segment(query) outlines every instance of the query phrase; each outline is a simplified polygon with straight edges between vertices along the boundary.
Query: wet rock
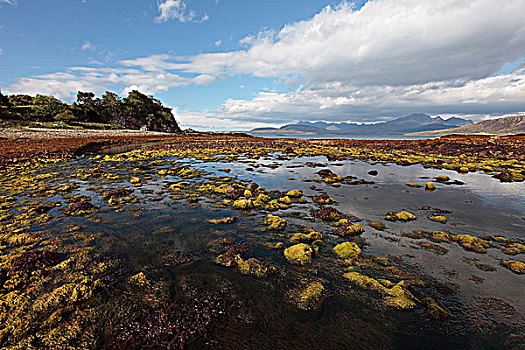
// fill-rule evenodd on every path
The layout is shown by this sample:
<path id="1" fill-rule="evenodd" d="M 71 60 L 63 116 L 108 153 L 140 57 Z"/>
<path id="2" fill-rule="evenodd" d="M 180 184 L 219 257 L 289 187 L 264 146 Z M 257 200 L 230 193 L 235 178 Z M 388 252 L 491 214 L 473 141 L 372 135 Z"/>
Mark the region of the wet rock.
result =
<path id="1" fill-rule="evenodd" d="M 245 192 L 246 188 L 245 187 L 238 184 L 230 184 L 232 185 L 228 185 L 226 189 L 226 196 L 231 199 L 237 199 L 243 196 Z"/>
<path id="2" fill-rule="evenodd" d="M 125 197 L 129 195 L 134 191 L 130 189 L 121 188 L 117 188 L 119 189 L 114 189 L 103 192 L 103 197 L 106 199 L 116 198 L 120 198 Z"/>
<path id="3" fill-rule="evenodd" d="M 251 199 L 241 198 L 242 199 L 235 200 L 232 205 L 232 208 L 235 209 L 250 209 L 254 208 L 254 205 L 252 200 Z"/>
<path id="4" fill-rule="evenodd" d="M 27 273 L 31 273 L 34 271 L 42 269 L 56 265 L 60 260 L 60 253 L 43 249 L 36 250 L 25 252 L 13 259 L 11 266 L 11 271 L 21 271 Z"/>
<path id="5" fill-rule="evenodd" d="M 409 212 L 405 211 L 400 211 L 402 212 L 390 212 L 386 215 L 385 219 L 391 221 L 401 221 L 405 222 L 409 221 L 416 220 L 416 216 L 413 214 Z"/>
<path id="6" fill-rule="evenodd" d="M 480 240 L 476 237 L 469 235 L 463 234 L 465 235 L 458 235 L 453 237 L 454 240 L 466 250 L 475 252 L 480 253 L 486 253 L 486 250 L 481 240 Z"/>
<path id="7" fill-rule="evenodd" d="M 435 242 L 450 242 L 450 237 L 447 233 L 440 231 L 434 231 L 429 234 L 428 235 L 429 239 Z"/>
<path id="8" fill-rule="evenodd" d="M 85 200 L 83 201 L 76 202 L 72 203 L 69 203 L 68 207 L 63 210 L 64 214 L 68 215 L 69 216 L 80 216 L 88 214 L 97 212 L 100 208 L 95 206 L 89 201 Z"/>
<path id="9" fill-rule="evenodd" d="M 313 198 L 313 200 L 315 203 L 322 204 L 331 204 L 335 202 L 333 198 L 331 198 L 328 194 L 324 193 L 325 194 L 322 194 Z"/>
<path id="10" fill-rule="evenodd" d="M 425 185 L 425 190 L 428 191 L 433 191 L 437 188 L 436 187 L 432 182 L 427 182 Z"/>
<path id="11" fill-rule="evenodd" d="M 283 203 L 288 205 L 292 203 L 292 201 L 290 197 L 286 196 L 285 197 L 279 198 L 279 202 Z"/>
<path id="12" fill-rule="evenodd" d="M 406 186 L 414 188 L 418 188 L 422 187 L 421 185 L 414 183 L 407 183 Z"/>
<path id="13" fill-rule="evenodd" d="M 296 233 L 290 238 L 290 242 L 293 243 L 310 243 L 317 240 L 322 240 L 323 237 L 321 233 L 313 230 L 310 231 L 310 232 L 306 234 L 302 233 Z"/>
<path id="14" fill-rule="evenodd" d="M 525 263 L 518 261 L 502 261 L 501 264 L 503 266 L 515 273 L 518 274 L 525 274 Z"/>
<path id="15" fill-rule="evenodd" d="M 214 262 L 217 264 L 228 267 L 236 266 L 237 263 L 236 260 L 237 255 L 246 251 L 249 250 L 249 246 L 229 246 L 224 253 L 220 255 L 216 258 Z"/>
<path id="16" fill-rule="evenodd" d="M 496 271 L 496 269 L 492 266 L 484 264 L 475 264 L 475 267 L 483 271 L 490 272 Z"/>
<path id="17" fill-rule="evenodd" d="M 299 190 L 291 190 L 286 193 L 287 198 L 288 197 L 294 198 L 298 198 L 302 197 L 303 193 Z"/>
<path id="18" fill-rule="evenodd" d="M 435 178 L 436 182 L 438 182 L 442 183 L 446 182 L 450 180 L 449 176 L 445 175 L 440 175 Z"/>
<path id="19" fill-rule="evenodd" d="M 264 224 L 268 226 L 267 228 L 271 230 L 284 230 L 286 226 L 286 220 L 277 216 L 270 214 L 269 214 L 265 217 Z"/>
<path id="20" fill-rule="evenodd" d="M 238 218 L 236 217 L 225 217 L 227 218 L 217 219 L 211 219 L 206 221 L 208 222 L 216 225 L 221 224 L 232 224 L 238 221 Z"/>
<path id="21" fill-rule="evenodd" d="M 346 242 L 339 244 L 333 248 L 334 252 L 341 258 L 348 259 L 354 259 L 358 257 L 361 252 L 361 250 L 357 244 L 353 242 Z"/>
<path id="22" fill-rule="evenodd" d="M 324 221 L 336 221 L 342 218 L 342 213 L 336 209 L 332 207 L 328 206 L 329 207 L 324 207 L 314 213 L 314 216 Z"/>
<path id="23" fill-rule="evenodd" d="M 383 223 L 379 222 L 371 221 L 373 222 L 369 222 L 368 225 L 373 228 L 380 231 L 383 231 L 386 227 Z"/>
<path id="24" fill-rule="evenodd" d="M 296 289 L 291 290 L 288 294 L 288 298 L 291 302 L 294 305 L 298 308 L 304 310 L 317 310 L 320 306 L 326 297 L 326 290 L 322 282 L 318 281 L 314 281 L 307 284 Z"/>
<path id="25" fill-rule="evenodd" d="M 334 233 L 335 234 L 342 237 L 350 236 L 354 236 L 362 234 L 364 232 L 363 228 L 361 224 L 353 224 L 349 225 L 343 225 L 338 228 Z"/>
<path id="26" fill-rule="evenodd" d="M 129 181 L 130 183 L 135 184 L 139 184 L 141 181 L 142 180 L 138 177 L 131 177 Z"/>
<path id="27" fill-rule="evenodd" d="M 246 260 L 242 259 L 241 255 L 236 255 L 235 262 L 239 271 L 243 274 L 248 275 L 252 275 L 257 277 L 262 278 L 266 277 L 276 272 L 278 270 L 274 267 L 266 264 L 255 258 L 250 258 Z"/>
<path id="28" fill-rule="evenodd" d="M 432 252 L 435 254 L 439 255 L 443 255 L 447 253 L 449 251 L 448 250 L 438 245 L 427 242 L 417 242 L 416 244 L 422 248 L 423 248 Z"/>
<path id="29" fill-rule="evenodd" d="M 308 245 L 303 243 L 299 243 L 288 248 L 284 250 L 284 255 L 286 259 L 290 264 L 294 265 L 303 266 L 307 265 L 311 263 L 314 252 L 312 248 Z"/>
<path id="30" fill-rule="evenodd" d="M 444 308 L 437 303 L 433 298 L 427 297 L 422 299 L 422 301 L 425 305 L 427 314 L 433 318 L 438 320 L 445 319 L 450 317 L 450 313 Z"/>
<path id="31" fill-rule="evenodd" d="M 507 244 L 505 248 L 501 251 L 504 253 L 508 255 L 512 255 L 523 254 L 525 253 L 525 245 L 524 245 L 520 243 L 509 243 L 511 244 Z"/>
<path id="32" fill-rule="evenodd" d="M 372 170 L 367 173 L 372 176 L 376 176 L 378 175 L 378 171 L 376 170 Z"/>
<path id="33" fill-rule="evenodd" d="M 432 221 L 444 224 L 448 223 L 447 222 L 447 218 L 444 216 L 427 216 L 428 219 Z"/>

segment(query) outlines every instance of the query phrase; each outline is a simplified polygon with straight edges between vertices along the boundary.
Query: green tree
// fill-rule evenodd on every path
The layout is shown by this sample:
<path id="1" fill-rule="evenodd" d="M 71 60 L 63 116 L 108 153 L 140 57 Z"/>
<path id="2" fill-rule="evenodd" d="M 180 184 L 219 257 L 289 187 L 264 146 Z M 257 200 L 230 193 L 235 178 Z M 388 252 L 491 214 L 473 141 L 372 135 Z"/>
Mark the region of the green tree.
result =
<path id="1" fill-rule="evenodd" d="M 66 110 L 54 116 L 54 120 L 58 121 L 69 122 L 74 121 L 78 119 L 75 115 L 70 109 L 66 109 Z"/>
<path id="2" fill-rule="evenodd" d="M 98 122 L 102 121 L 101 110 L 102 102 L 100 99 L 96 98 L 94 93 L 90 92 L 85 92 L 77 91 L 77 99 L 74 105 L 76 111 L 81 115 L 83 120 L 87 121 Z"/>
<path id="3" fill-rule="evenodd" d="M 6 107 L 10 106 L 9 99 L 9 98 L 1 93 L 1 90 L 0 92 L 0 107 Z"/>
<path id="4" fill-rule="evenodd" d="M 19 107 L 28 107 L 33 105 L 33 101 L 34 99 L 32 96 L 19 94 L 17 95 L 10 95 L 8 96 L 9 102 L 12 106 Z"/>
<path id="5" fill-rule="evenodd" d="M 41 95 L 37 95 L 34 99 L 32 109 L 32 114 L 37 120 L 42 121 L 49 121 L 53 120 L 56 115 L 61 113 L 65 111 L 68 106 L 56 98 L 52 96 Z"/>

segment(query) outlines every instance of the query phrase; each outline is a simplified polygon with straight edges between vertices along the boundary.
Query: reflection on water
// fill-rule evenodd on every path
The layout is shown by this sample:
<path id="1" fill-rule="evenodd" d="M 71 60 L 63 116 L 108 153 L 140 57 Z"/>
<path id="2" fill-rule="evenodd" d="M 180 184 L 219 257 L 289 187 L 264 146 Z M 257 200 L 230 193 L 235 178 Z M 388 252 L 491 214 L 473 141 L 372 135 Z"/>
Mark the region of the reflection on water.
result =
<path id="1" fill-rule="evenodd" d="M 330 162 L 324 167 L 306 167 L 306 162 L 326 162 L 325 158 L 297 158 L 290 160 L 260 159 L 258 169 L 242 162 L 229 163 L 171 158 L 140 168 L 138 162 L 113 163 L 87 157 L 59 167 L 67 180 L 79 168 L 101 167 L 108 172 L 124 175 L 118 180 L 73 180 L 79 187 L 74 194 L 92 196 L 92 203 L 102 207 L 95 222 L 79 218 L 66 218 L 51 225 L 50 230 L 60 231 L 73 222 L 88 226 L 83 230 L 101 233 L 96 249 L 107 255 L 121 259 L 133 270 L 142 271 L 150 278 L 176 285 L 187 279 L 206 287 L 234 289 L 238 304 L 237 311 L 215 330 L 209 343 L 195 342 L 192 347 L 264 349 L 273 348 L 305 349 L 310 348 L 503 348 L 510 344 L 513 348 L 523 339 L 525 303 L 522 293 L 525 287 L 524 277 L 513 273 L 498 264 L 510 258 L 499 249 L 488 249 L 487 254 L 468 252 L 455 243 L 440 243 L 447 253 L 440 255 L 417 246 L 419 240 L 405 236 L 402 232 L 443 230 L 452 234 L 499 235 L 518 241 L 524 241 L 525 183 L 502 183 L 481 173 L 463 175 L 447 170 L 426 169 L 419 165 L 410 166 L 382 165 L 349 160 Z M 341 239 L 331 233 L 334 229 L 311 215 L 317 207 L 310 198 L 325 192 L 337 201 L 332 205 L 344 214 L 359 217 L 366 231 L 354 240 L 360 244 L 364 255 L 388 257 L 399 269 L 422 276 L 424 282 L 415 289 L 422 296 L 431 295 L 452 314 L 445 321 L 429 318 L 421 304 L 411 311 L 400 311 L 379 305 L 377 293 L 360 290 L 341 277 L 346 267 L 336 260 L 331 250 Z M 308 200 L 307 204 L 294 204 L 288 209 L 279 211 L 278 215 L 287 219 L 289 225 L 283 233 L 261 231 L 265 211 L 257 210 L 244 212 L 216 206 L 224 199 L 215 195 L 202 195 L 195 206 L 184 198 L 174 199 L 166 186 L 182 180 L 176 175 L 158 176 L 158 170 L 182 165 L 205 171 L 207 175 L 181 181 L 198 186 L 217 176 L 228 176 L 238 180 L 248 179 L 268 190 L 286 191 L 299 188 Z M 287 235 L 299 231 L 304 227 L 310 227 L 323 233 L 325 242 L 311 268 L 296 268 L 286 263 L 282 251 L 267 249 L 263 243 L 280 241 L 287 242 Z M 246 257 L 256 257 L 279 269 L 276 276 L 259 279 L 213 263 L 220 250 L 215 242 L 226 240 L 252 247 Z M 312 311 L 301 311 L 285 300 L 287 293 L 301 281 L 312 279 L 323 281 L 329 293 L 319 309 Z M 118 213 L 109 208 L 96 187 L 114 188 L 126 183 L 130 173 L 143 177 L 142 186 L 132 188 L 139 202 L 124 206 L 125 210 Z M 323 168 L 331 169 L 334 173 L 375 182 L 374 184 L 335 187 L 312 181 Z M 377 231 L 365 224 L 370 221 L 384 221 L 386 212 L 404 210 L 416 213 L 418 220 L 406 223 L 387 222 L 385 231 Z M 435 192 L 405 186 L 409 182 L 423 183 L 444 174 L 465 185 L 438 184 Z M 448 222 L 444 225 L 427 220 L 428 211 L 424 207 L 446 209 Z M 208 219 L 219 219 L 239 215 L 238 224 L 218 226 L 207 223 Z M 475 264 L 491 265 L 496 271 L 481 271 Z M 123 152 L 137 146 L 128 145 L 110 152 Z M 378 176 L 369 176 L 368 171 L 378 170 Z M 263 165 L 279 163 L 274 170 Z M 226 174 L 220 170 L 226 167 L 232 171 Z M 183 264 L 169 263 L 182 258 Z"/>

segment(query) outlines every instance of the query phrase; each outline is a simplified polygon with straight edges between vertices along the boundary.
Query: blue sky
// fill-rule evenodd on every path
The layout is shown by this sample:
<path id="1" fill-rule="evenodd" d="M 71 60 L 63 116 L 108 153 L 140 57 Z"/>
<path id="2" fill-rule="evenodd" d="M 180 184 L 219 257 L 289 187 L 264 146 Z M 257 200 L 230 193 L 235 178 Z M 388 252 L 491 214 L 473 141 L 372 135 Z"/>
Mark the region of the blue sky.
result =
<path id="1" fill-rule="evenodd" d="M 220 0 L 0 0 L 0 86 L 5 93 L 52 94 L 71 102 L 77 90 L 100 92 L 109 90 L 124 94 L 135 88 L 156 96 L 172 108 L 181 125 L 204 129 L 247 129 L 260 126 L 276 126 L 300 120 L 353 121 L 369 122 L 388 119 L 413 112 L 424 112 L 449 116 L 458 115 L 475 120 L 525 112 L 524 58 L 525 54 L 525 1 L 509 0 L 502 3 L 485 0 L 379 0 L 350 2 L 301 0 L 274 1 Z"/>

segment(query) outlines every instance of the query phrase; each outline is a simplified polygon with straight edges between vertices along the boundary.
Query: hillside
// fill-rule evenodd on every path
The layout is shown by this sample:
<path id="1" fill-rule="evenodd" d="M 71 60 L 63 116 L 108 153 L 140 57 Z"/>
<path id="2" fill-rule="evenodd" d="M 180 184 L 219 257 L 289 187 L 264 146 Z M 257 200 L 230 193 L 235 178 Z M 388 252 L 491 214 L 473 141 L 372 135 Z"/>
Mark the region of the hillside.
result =
<path id="1" fill-rule="evenodd" d="M 409 133 L 406 135 L 415 136 L 439 136 L 451 134 L 516 134 L 525 133 L 525 116 L 512 116 L 514 117 L 509 117 L 487 120 L 475 124 L 452 128 L 413 133 Z"/>

